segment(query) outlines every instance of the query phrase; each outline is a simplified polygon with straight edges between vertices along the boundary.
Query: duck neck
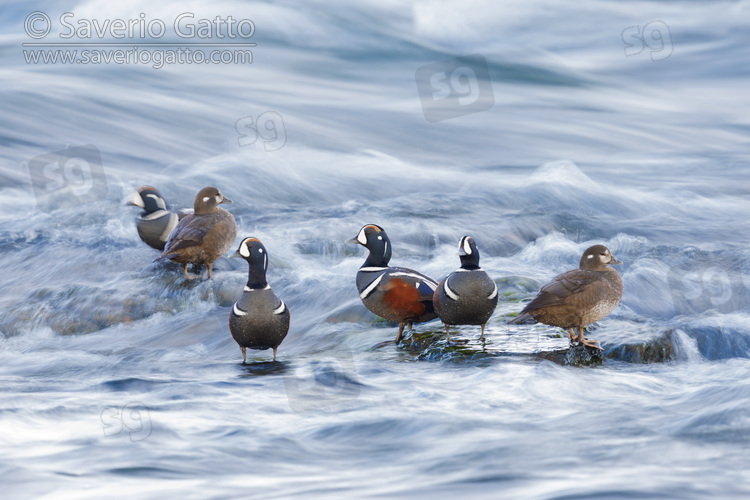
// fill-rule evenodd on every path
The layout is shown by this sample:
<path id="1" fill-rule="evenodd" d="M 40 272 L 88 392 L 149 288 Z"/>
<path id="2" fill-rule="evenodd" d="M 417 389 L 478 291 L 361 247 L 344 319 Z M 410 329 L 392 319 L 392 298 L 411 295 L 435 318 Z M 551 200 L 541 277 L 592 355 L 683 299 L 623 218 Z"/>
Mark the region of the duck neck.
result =
<path id="1" fill-rule="evenodd" d="M 251 264 L 249 268 L 247 286 L 252 289 L 261 289 L 267 287 L 266 275 L 266 271 L 262 265 L 255 265 Z"/>
<path id="2" fill-rule="evenodd" d="M 382 255 L 374 255 L 371 251 L 367 259 L 361 267 L 388 267 L 388 263 L 389 259 L 387 259 Z"/>
<path id="3" fill-rule="evenodd" d="M 469 255 L 464 255 L 460 256 L 461 266 L 462 269 L 470 270 L 474 270 L 479 269 L 479 257 L 476 253 Z"/>

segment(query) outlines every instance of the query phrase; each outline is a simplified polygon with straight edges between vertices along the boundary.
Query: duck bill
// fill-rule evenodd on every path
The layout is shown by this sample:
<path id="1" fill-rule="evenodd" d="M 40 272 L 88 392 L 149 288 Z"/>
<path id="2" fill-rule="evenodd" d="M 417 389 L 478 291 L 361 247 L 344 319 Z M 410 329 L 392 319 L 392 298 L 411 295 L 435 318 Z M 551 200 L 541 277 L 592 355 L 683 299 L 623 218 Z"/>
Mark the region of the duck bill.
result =
<path id="1" fill-rule="evenodd" d="M 612 265 L 618 265 L 623 264 L 622 262 L 618 260 L 613 257 L 611 261 L 607 264 Z"/>
<path id="2" fill-rule="evenodd" d="M 356 244 L 361 245 L 361 244 L 356 238 L 352 238 L 344 241 L 345 244 Z"/>
<path id="3" fill-rule="evenodd" d="M 222 202 L 221 200 L 220 204 L 227 203 L 233 203 L 233 201 L 232 200 L 225 197 L 223 197 Z"/>

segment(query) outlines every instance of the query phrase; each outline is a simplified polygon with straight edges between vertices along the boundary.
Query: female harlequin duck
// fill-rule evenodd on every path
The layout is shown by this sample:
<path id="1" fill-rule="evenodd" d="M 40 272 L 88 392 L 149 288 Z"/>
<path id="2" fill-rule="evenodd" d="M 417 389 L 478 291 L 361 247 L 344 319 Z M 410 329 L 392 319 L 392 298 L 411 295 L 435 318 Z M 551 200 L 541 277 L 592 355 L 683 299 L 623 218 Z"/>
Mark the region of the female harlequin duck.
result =
<path id="1" fill-rule="evenodd" d="M 177 225 L 179 220 L 191 211 L 185 210 L 171 211 L 167 209 L 167 204 L 161 194 L 156 188 L 149 186 L 141 186 L 131 195 L 128 205 L 141 207 L 143 210 L 137 222 L 137 230 L 140 237 L 145 243 L 157 250 L 163 250 L 168 237 L 171 232 Z"/>
<path id="2" fill-rule="evenodd" d="M 268 260 L 266 249 L 258 239 L 250 237 L 243 239 L 235 255 L 241 256 L 249 263 L 249 273 L 248 280 L 241 298 L 235 303 L 229 316 L 229 325 L 232 336 L 239 345 L 243 354 L 243 365 L 246 361 L 246 348 L 260 350 L 273 349 L 273 358 L 275 362 L 277 349 L 287 334 L 290 322 L 290 313 L 284 302 L 275 295 L 266 279 Z"/>
<path id="3" fill-rule="evenodd" d="M 568 271 L 555 277 L 541 288 L 537 296 L 509 323 L 520 324 L 535 320 L 545 324 L 568 329 L 571 343 L 575 336 L 573 329 L 578 328 L 577 342 L 601 349 L 597 341 L 585 339 L 583 331 L 584 326 L 603 319 L 613 311 L 621 299 L 623 291 L 623 282 L 618 272 L 608 266 L 612 264 L 621 264 L 604 245 L 594 245 L 586 250 L 582 255 L 578 269 Z"/>
<path id="4" fill-rule="evenodd" d="M 388 320 L 399 323 L 399 329 L 395 343 L 400 343 L 405 325 L 428 321 L 437 317 L 432 302 L 432 297 L 438 284 L 432 279 L 411 269 L 388 266 L 391 255 L 391 243 L 383 228 L 369 223 L 361 229 L 356 238 L 346 242 L 360 244 L 369 250 L 369 255 L 357 273 L 356 284 L 363 304 L 372 312 Z"/>
<path id="5" fill-rule="evenodd" d="M 211 270 L 213 262 L 226 253 L 231 247 L 235 239 L 237 229 L 235 221 L 232 215 L 217 205 L 224 203 L 232 203 L 216 187 L 205 187 L 199 191 L 194 202 L 194 213 L 186 215 L 179 222 L 168 238 L 162 255 L 155 260 L 169 259 L 175 262 L 183 264 L 186 278 L 191 279 L 195 277 L 188 274 L 187 267 L 189 263 L 200 265 L 206 264 L 208 268 L 208 278 L 211 278 Z"/>
<path id="6" fill-rule="evenodd" d="M 461 262 L 461 267 L 444 279 L 433 294 L 433 301 L 434 307 L 440 318 L 445 324 L 447 339 L 450 343 L 449 325 L 481 325 L 482 332 L 480 340 L 484 340 L 484 327 L 495 310 L 498 300 L 498 290 L 496 284 L 479 265 L 479 253 L 473 238 L 465 235 L 459 242 L 458 254 Z"/>

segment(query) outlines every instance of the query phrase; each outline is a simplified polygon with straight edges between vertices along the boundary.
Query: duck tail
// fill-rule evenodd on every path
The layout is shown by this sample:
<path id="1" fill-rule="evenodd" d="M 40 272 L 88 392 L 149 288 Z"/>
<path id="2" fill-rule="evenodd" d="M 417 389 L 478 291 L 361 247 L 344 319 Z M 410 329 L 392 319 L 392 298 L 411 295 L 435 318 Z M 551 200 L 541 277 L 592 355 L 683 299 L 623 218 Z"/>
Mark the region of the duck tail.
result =
<path id="1" fill-rule="evenodd" d="M 522 313 L 517 316 L 508 322 L 510 324 L 533 324 L 538 322 L 531 314 L 526 313 Z"/>
<path id="2" fill-rule="evenodd" d="M 153 258 L 152 263 L 164 260 L 166 260 L 171 259 L 179 255 L 176 253 L 170 253 L 166 254 L 162 254 L 154 259 Z"/>

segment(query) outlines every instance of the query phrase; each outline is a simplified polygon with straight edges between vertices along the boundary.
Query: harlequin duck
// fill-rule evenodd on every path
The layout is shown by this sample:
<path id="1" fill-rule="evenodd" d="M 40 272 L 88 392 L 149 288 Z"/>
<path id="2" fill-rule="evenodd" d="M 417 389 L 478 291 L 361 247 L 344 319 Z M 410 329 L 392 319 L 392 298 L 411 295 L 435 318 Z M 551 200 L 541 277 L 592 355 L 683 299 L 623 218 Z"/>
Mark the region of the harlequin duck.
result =
<path id="1" fill-rule="evenodd" d="M 586 250 L 582 255 L 578 269 L 571 270 L 557 276 L 543 286 L 535 298 L 509 323 L 518 324 L 536 321 L 549 325 L 568 329 L 571 343 L 575 336 L 573 329 L 578 328 L 577 342 L 601 349 L 597 341 L 584 339 L 583 327 L 587 325 L 603 319 L 613 311 L 621 299 L 623 291 L 623 282 L 618 272 L 608 266 L 614 264 L 621 264 L 604 245 L 594 245 Z"/>
<path id="2" fill-rule="evenodd" d="M 356 238 L 347 241 L 347 243 L 360 244 L 369 250 L 369 255 L 357 273 L 356 284 L 363 304 L 372 312 L 388 320 L 399 323 L 399 329 L 395 343 L 400 343 L 405 325 L 429 321 L 437 317 L 432 301 L 433 294 L 437 288 L 436 281 L 412 269 L 388 266 L 391 255 L 391 243 L 383 228 L 373 224 L 368 224 L 361 229 Z"/>
<path id="3" fill-rule="evenodd" d="M 237 228 L 233 215 L 217 205 L 224 203 L 233 203 L 229 199 L 224 197 L 220 190 L 214 187 L 205 187 L 199 191 L 194 202 L 194 214 L 189 214 L 182 218 L 169 236 L 162 255 L 155 260 L 169 259 L 175 262 L 183 264 L 186 278 L 191 279 L 196 278 L 187 273 L 187 265 L 191 263 L 199 265 L 207 264 L 208 268 L 208 278 L 211 278 L 212 263 L 229 250 L 235 239 Z"/>
<path id="4" fill-rule="evenodd" d="M 232 336 L 239 345 L 243 354 L 243 363 L 246 363 L 246 348 L 260 350 L 273 349 L 273 358 L 275 362 L 277 349 L 287 334 L 290 322 L 290 313 L 284 302 L 275 295 L 266 279 L 268 260 L 266 249 L 257 238 L 251 237 L 242 240 L 236 253 L 247 261 L 249 265 L 249 273 L 248 280 L 241 298 L 235 303 L 229 316 L 229 325 Z"/>
<path id="5" fill-rule="evenodd" d="M 167 209 L 167 203 L 158 190 L 150 186 L 140 186 L 131 196 L 128 204 L 142 208 L 143 210 L 136 224 L 138 233 L 143 242 L 158 250 L 163 250 L 168 237 L 171 232 L 176 226 L 179 220 L 191 211 L 185 210 L 171 211 Z"/>
<path id="6" fill-rule="evenodd" d="M 452 273 L 441 282 L 433 295 L 434 308 L 445 325 L 448 343 L 450 342 L 449 325 L 481 325 L 482 332 L 480 340 L 484 340 L 484 328 L 498 304 L 498 290 L 495 283 L 479 265 L 479 252 L 472 236 L 464 236 L 459 242 L 458 254 L 460 257 L 461 267 Z"/>

